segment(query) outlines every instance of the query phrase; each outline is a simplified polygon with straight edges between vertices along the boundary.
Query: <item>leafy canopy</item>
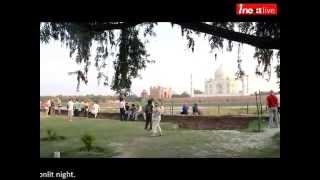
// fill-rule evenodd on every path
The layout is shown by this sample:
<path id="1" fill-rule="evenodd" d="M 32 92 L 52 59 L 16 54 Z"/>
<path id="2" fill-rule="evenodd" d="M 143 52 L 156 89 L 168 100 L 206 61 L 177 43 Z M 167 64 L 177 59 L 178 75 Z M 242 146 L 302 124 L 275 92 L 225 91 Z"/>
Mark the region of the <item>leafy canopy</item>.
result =
<path id="1" fill-rule="evenodd" d="M 82 67 L 77 71 L 68 73 L 77 75 L 77 91 L 81 82 L 87 84 L 88 80 L 87 76 L 89 68 L 92 62 L 98 71 L 97 78 L 99 84 L 102 79 L 104 85 L 109 86 L 117 92 L 129 92 L 133 79 L 139 77 L 139 72 L 148 66 L 146 65 L 155 61 L 150 59 L 144 44 L 139 37 L 139 32 L 143 33 L 144 37 L 151 37 L 156 35 L 153 30 L 157 23 L 133 22 L 86 22 L 72 23 L 68 22 L 64 23 L 44 22 L 40 24 L 40 43 L 49 43 L 51 39 L 60 41 L 68 47 L 70 51 L 70 57 L 75 57 L 75 61 Z M 226 49 L 231 52 L 235 42 L 240 44 L 246 43 L 257 47 L 254 56 L 257 60 L 256 74 L 262 76 L 266 74 L 270 77 L 272 72 L 271 67 L 271 62 L 274 52 L 277 51 L 278 62 L 275 71 L 280 78 L 280 52 L 279 48 L 280 32 L 280 24 L 267 22 L 221 22 L 199 23 L 187 23 L 171 22 L 172 26 L 177 25 L 181 27 L 181 35 L 187 39 L 187 47 L 194 51 L 195 43 L 194 36 L 204 34 L 204 38 L 208 39 L 209 46 L 213 49 L 223 49 L 227 43 Z M 110 77 L 107 76 L 104 70 L 111 64 L 106 61 L 109 56 L 113 61 L 113 66 L 115 70 L 111 83 L 109 81 Z M 90 53 L 93 43 L 98 44 L 93 62 L 90 61 Z M 238 62 L 239 69 L 235 76 L 240 79 L 245 73 L 241 68 L 241 58 Z M 239 45 L 238 48 L 243 47 Z"/>

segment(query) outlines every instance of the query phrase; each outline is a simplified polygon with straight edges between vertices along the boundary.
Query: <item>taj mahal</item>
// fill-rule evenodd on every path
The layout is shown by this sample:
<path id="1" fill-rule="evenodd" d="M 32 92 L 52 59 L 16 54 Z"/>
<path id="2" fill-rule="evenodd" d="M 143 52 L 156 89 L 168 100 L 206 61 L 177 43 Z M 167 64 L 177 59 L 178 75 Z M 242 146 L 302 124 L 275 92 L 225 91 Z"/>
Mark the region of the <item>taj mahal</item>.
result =
<path id="1" fill-rule="evenodd" d="M 238 80 L 235 79 L 235 73 L 222 64 L 217 68 L 217 69 L 214 74 L 214 78 L 210 78 L 207 80 L 205 80 L 205 91 L 203 95 L 201 96 L 235 96 L 244 95 L 248 94 L 248 76 L 244 76 L 244 77 Z"/>

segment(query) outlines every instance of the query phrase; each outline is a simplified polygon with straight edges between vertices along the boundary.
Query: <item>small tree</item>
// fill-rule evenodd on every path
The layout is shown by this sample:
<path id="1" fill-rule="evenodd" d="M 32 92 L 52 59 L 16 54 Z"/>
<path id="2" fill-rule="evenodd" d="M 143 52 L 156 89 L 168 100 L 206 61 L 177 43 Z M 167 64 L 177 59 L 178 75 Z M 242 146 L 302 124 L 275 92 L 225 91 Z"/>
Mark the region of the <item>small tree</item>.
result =
<path id="1" fill-rule="evenodd" d="M 57 135 L 56 132 L 51 129 L 47 129 L 48 138 L 49 140 L 53 140 L 57 139 Z"/>
<path id="2" fill-rule="evenodd" d="M 181 95 L 181 97 L 190 97 L 190 96 L 187 92 L 183 92 Z"/>
<path id="3" fill-rule="evenodd" d="M 84 134 L 81 139 L 84 144 L 84 147 L 87 151 L 91 151 L 93 147 L 93 143 L 95 139 L 94 136 L 88 134 Z"/>
<path id="4" fill-rule="evenodd" d="M 50 128 L 46 130 L 47 136 L 47 137 L 42 138 L 39 140 L 46 141 L 50 141 L 63 140 L 67 138 L 63 136 L 58 136 L 57 133 L 52 129 Z"/>
<path id="5" fill-rule="evenodd" d="M 203 94 L 203 92 L 199 90 L 195 89 L 194 92 L 194 94 Z"/>

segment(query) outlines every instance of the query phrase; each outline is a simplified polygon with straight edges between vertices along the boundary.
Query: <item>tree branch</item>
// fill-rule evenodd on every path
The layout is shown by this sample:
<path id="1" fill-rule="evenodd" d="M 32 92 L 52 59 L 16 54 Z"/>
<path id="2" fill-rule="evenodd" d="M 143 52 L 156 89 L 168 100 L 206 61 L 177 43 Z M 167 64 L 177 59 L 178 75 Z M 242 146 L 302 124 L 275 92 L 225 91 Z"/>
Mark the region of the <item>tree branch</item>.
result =
<path id="1" fill-rule="evenodd" d="M 214 26 L 199 22 L 200 23 L 187 23 L 173 22 L 171 23 L 177 24 L 185 28 L 200 32 L 217 36 L 233 41 L 244 43 L 248 44 L 261 49 L 280 49 L 280 39 L 275 39 L 268 37 L 260 37 L 252 35 L 242 33 Z M 121 23 L 116 23 L 94 24 L 90 25 L 90 29 L 96 32 L 102 32 L 108 30 L 122 29 L 136 26 L 137 25 L 142 23 L 144 22 L 125 22 Z"/>
<path id="2" fill-rule="evenodd" d="M 265 49 L 280 49 L 280 39 L 275 39 L 268 37 L 259 37 L 229 30 L 213 26 L 203 23 L 185 23 L 173 22 L 185 28 L 200 32 L 217 36 L 228 39 L 229 40 L 249 44 L 258 48 Z"/>
<path id="3" fill-rule="evenodd" d="M 142 23 L 144 22 L 126 22 L 122 23 L 109 23 L 101 24 L 91 25 L 91 28 L 90 29 L 97 32 L 100 32 L 108 30 L 122 29 L 136 26 L 137 25 Z"/>

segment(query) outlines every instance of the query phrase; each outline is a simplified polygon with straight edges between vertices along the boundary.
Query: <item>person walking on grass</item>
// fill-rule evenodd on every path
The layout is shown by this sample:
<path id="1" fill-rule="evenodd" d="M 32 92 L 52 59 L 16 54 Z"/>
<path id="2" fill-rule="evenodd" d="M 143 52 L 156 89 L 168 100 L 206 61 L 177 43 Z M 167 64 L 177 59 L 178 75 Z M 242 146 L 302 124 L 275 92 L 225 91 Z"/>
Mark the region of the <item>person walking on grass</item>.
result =
<path id="1" fill-rule="evenodd" d="M 153 124 L 152 131 L 152 135 L 150 136 L 157 136 L 157 132 L 158 134 L 158 136 L 162 136 L 162 133 L 160 125 L 161 117 L 161 116 L 164 111 L 164 107 L 157 102 L 156 101 L 155 105 L 152 115 L 152 126 Z"/>
<path id="2" fill-rule="evenodd" d="M 146 117 L 145 130 L 149 129 L 148 128 L 148 125 L 150 125 L 149 130 L 152 130 L 152 121 L 153 105 L 153 100 L 151 99 L 149 99 L 147 104 L 144 109 L 145 115 L 146 113 Z"/>
<path id="3" fill-rule="evenodd" d="M 269 109 L 269 128 L 276 128 L 280 126 L 279 118 L 278 113 L 278 98 L 275 96 L 273 91 L 271 90 L 269 94 L 266 99 L 267 105 Z M 275 118 L 275 123 L 274 121 Z"/>
<path id="4" fill-rule="evenodd" d="M 71 122 L 72 120 L 74 109 L 74 104 L 71 98 L 70 98 L 67 104 L 68 115 L 67 120 Z"/>

